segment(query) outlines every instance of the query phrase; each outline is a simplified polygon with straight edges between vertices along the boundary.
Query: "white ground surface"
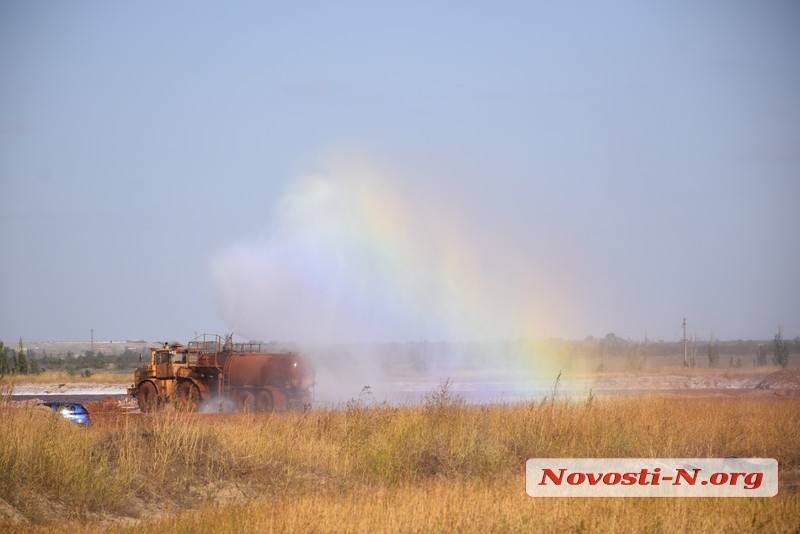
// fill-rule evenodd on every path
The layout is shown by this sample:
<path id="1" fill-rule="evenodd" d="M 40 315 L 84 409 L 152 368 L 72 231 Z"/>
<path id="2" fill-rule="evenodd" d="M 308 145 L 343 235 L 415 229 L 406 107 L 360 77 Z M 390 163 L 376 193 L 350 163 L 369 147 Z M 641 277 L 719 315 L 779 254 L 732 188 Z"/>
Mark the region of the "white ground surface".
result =
<path id="1" fill-rule="evenodd" d="M 123 395 L 127 393 L 127 386 L 116 384 L 90 383 L 48 384 L 26 384 L 22 383 L 14 386 L 12 394 L 16 395 L 37 396 L 58 395 Z"/>
<path id="2" fill-rule="evenodd" d="M 562 396 L 578 398 L 590 395 L 633 395 L 651 393 L 684 391 L 688 393 L 706 391 L 731 392 L 753 390 L 760 381 L 760 377 L 744 376 L 739 377 L 659 375 L 647 376 L 609 377 L 586 379 L 566 379 L 558 384 L 557 393 Z M 553 381 L 451 379 L 449 393 L 470 402 L 487 403 L 539 400 L 553 394 Z M 33 396 L 44 399 L 48 396 L 123 395 L 127 394 L 127 385 L 103 383 L 73 383 L 29 384 L 21 383 L 14 386 L 12 396 Z M 370 400 L 394 402 L 418 401 L 439 388 L 442 383 L 428 380 L 405 380 L 373 383 L 369 389 Z M 316 402 L 322 405 L 334 405 L 361 397 L 363 384 L 329 384 L 319 381 L 315 393 Z"/>

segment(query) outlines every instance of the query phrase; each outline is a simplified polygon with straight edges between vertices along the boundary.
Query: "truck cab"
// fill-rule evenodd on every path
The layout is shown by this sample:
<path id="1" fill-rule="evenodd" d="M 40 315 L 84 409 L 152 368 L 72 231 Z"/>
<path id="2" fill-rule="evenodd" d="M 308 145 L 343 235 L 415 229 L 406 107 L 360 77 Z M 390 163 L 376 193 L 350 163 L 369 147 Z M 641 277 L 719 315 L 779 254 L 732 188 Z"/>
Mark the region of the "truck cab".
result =
<path id="1" fill-rule="evenodd" d="M 156 376 L 157 379 L 175 379 L 177 367 L 186 367 L 186 352 L 182 350 L 182 346 L 179 344 L 168 345 L 164 343 L 164 347 L 160 349 L 154 349 L 151 356 L 151 363 L 155 366 Z"/>
<path id="2" fill-rule="evenodd" d="M 136 396 L 143 411 L 150 411 L 163 403 L 165 399 L 174 395 L 179 387 L 178 380 L 186 377 L 190 374 L 189 363 L 196 363 L 197 355 L 189 353 L 185 347 L 179 343 L 169 344 L 165 343 L 160 347 L 151 349 L 151 358 L 149 363 L 136 369 L 134 375 L 134 384 L 127 390 L 130 395 Z M 197 392 L 190 392 L 196 396 Z"/>

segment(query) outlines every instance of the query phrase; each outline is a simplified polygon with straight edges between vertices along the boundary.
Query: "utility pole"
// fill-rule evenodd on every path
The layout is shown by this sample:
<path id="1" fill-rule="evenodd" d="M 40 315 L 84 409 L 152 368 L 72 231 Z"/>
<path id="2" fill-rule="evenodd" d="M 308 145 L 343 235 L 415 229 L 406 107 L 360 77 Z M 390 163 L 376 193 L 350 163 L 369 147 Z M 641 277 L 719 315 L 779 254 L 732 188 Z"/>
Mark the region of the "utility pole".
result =
<path id="1" fill-rule="evenodd" d="M 647 332 L 645 335 L 643 351 L 643 369 L 647 369 L 647 355 L 648 343 L 648 339 Z"/>
<path id="2" fill-rule="evenodd" d="M 94 349 L 94 333 L 93 329 L 90 329 L 91 338 L 90 339 L 91 350 L 93 353 Z"/>
<path id="3" fill-rule="evenodd" d="M 683 324 L 682 322 L 683 332 L 683 338 L 684 356 L 683 365 L 684 367 L 688 367 L 687 355 L 687 349 L 686 326 L 686 318 L 683 318 Z"/>

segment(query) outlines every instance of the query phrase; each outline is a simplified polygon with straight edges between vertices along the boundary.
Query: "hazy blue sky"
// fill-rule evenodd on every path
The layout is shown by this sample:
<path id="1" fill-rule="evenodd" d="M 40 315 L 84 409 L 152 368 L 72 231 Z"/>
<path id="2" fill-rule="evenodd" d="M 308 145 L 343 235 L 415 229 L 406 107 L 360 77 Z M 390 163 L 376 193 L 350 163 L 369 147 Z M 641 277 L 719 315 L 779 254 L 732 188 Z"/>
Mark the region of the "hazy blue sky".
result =
<path id="1" fill-rule="evenodd" d="M 682 317 L 699 338 L 771 338 L 780 323 L 787 338 L 800 332 L 800 2 L 761 1 L 613 2 L 0 2 L 0 340 L 57 340 L 98 339 L 189 339 L 197 332 L 230 332 L 266 339 L 459 339 L 605 335 L 678 339 Z"/>

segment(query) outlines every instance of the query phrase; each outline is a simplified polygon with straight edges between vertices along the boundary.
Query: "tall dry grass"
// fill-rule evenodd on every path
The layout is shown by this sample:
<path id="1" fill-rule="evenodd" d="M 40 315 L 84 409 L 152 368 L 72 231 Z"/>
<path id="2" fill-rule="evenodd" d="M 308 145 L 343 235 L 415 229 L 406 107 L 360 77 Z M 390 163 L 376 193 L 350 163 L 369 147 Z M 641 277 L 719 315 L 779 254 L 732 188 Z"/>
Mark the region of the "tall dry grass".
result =
<path id="1" fill-rule="evenodd" d="M 425 484 L 380 485 L 343 492 L 324 491 L 228 506 L 204 506 L 199 511 L 158 519 L 136 529 L 140 532 L 215 532 L 224 533 L 313 532 L 615 532 L 792 532 L 800 515 L 800 501 L 796 498 L 752 499 L 546 499 L 534 500 L 524 494 L 523 481 L 519 476 L 503 480 L 432 480 Z M 126 528 L 111 529 L 122 533 Z"/>
<path id="2" fill-rule="evenodd" d="M 784 490 L 773 499 L 531 499 L 524 494 L 524 461 L 531 457 L 770 457 L 778 459 L 782 475 L 800 470 L 800 398 L 596 399 L 579 403 L 556 399 L 516 406 L 471 406 L 453 398 L 443 386 L 419 406 L 391 407 L 357 399 L 338 409 L 279 415 L 242 415 L 170 413 L 121 415 L 84 429 L 36 409 L 15 407 L 0 401 L 0 496 L 31 523 L 13 525 L 14 530 L 63 529 L 64 518 L 75 531 L 205 532 L 334 531 L 414 531 L 641 530 L 730 530 L 759 527 L 775 531 L 790 530 L 800 517 L 800 494 Z"/>

